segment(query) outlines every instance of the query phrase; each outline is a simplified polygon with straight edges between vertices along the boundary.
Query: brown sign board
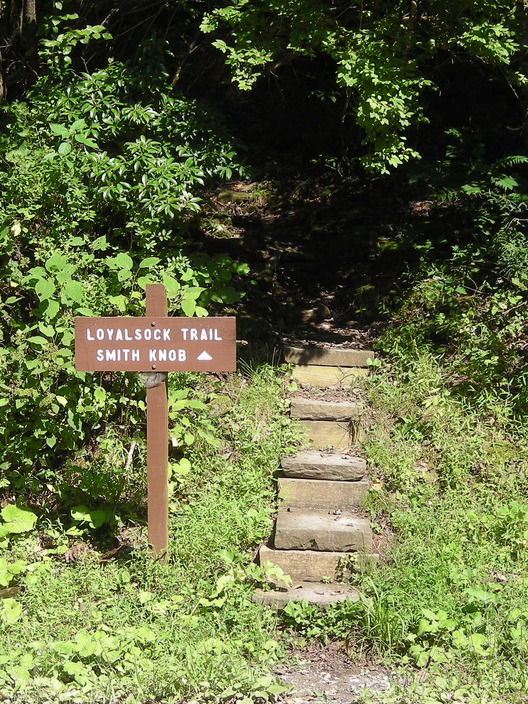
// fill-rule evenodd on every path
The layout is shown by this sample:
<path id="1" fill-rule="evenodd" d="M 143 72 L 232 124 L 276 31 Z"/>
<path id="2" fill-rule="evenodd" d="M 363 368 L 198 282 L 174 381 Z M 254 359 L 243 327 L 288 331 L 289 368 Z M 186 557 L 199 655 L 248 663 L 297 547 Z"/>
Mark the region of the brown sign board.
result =
<path id="1" fill-rule="evenodd" d="M 145 372 L 236 371 L 236 317 L 191 318 L 169 317 L 147 317 L 143 318 L 123 317 L 104 317 L 98 318 L 80 317 L 75 319 L 75 366 L 78 371 L 135 371 Z"/>

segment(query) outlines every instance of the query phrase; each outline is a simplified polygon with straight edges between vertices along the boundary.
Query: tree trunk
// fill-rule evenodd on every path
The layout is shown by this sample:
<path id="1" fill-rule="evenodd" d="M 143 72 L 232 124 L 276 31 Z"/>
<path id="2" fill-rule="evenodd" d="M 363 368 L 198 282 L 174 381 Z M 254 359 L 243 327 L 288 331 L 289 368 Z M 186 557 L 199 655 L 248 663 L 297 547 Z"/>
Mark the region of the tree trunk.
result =
<path id="1" fill-rule="evenodd" d="M 36 75 L 38 64 L 37 41 L 37 17 L 36 0 L 0 0 L 0 101 L 6 101 L 8 92 L 9 76 L 18 68 L 30 68 L 32 74 Z M 17 81 L 21 79 L 17 75 Z M 23 79 L 22 84 L 27 83 Z"/>

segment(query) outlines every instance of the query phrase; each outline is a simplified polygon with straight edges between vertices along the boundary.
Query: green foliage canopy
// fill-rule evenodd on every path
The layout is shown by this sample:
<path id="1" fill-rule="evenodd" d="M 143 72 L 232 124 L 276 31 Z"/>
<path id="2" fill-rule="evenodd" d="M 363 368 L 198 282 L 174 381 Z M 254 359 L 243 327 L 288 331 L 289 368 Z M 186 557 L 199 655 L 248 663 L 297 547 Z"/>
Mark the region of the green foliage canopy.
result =
<path id="1" fill-rule="evenodd" d="M 73 319 L 75 315 L 143 314 L 145 284 L 162 280 L 170 298 L 171 313 L 204 316 L 211 302 L 233 302 L 238 297 L 229 280 L 246 269 L 225 256 L 185 253 L 191 221 L 200 207 L 200 192 L 206 183 L 229 177 L 239 167 L 233 146 L 224 134 L 219 119 L 189 99 L 169 93 L 159 45 L 145 47 L 141 67 L 114 61 L 90 73 L 77 74 L 66 59 L 79 41 L 92 39 L 93 28 L 62 33 L 61 38 L 45 42 L 41 59 L 49 64 L 50 72 L 39 79 L 24 101 L 16 101 L 2 110 L 6 128 L 0 136 L 0 176 L 3 187 L 0 196 L 0 342 L 0 420 L 2 487 L 10 485 L 38 494 L 44 484 L 53 494 L 58 468 L 65 457 L 89 442 L 92 432 L 104 429 L 111 418 L 125 429 L 141 422 L 143 405 L 137 380 L 108 375 L 105 379 L 73 371 Z"/>
<path id="2" fill-rule="evenodd" d="M 265 73 L 277 73 L 281 67 L 299 58 L 327 57 L 333 63 L 335 83 L 323 92 L 323 97 L 335 99 L 336 91 L 344 99 L 345 113 L 353 117 L 363 132 L 369 150 L 362 160 L 369 169 L 384 172 L 419 155 L 409 143 L 406 133 L 409 127 L 425 120 L 424 108 L 425 92 L 436 87 L 431 77 L 441 62 L 474 61 L 483 62 L 503 71 L 512 85 L 524 84 L 526 80 L 522 73 L 513 70 L 512 61 L 521 46 L 524 20 L 522 10 L 505 1 L 485 3 L 464 0 L 454 3 L 441 0 L 425 3 L 412 1 L 387 4 L 372 0 L 359 4 L 313 0 L 280 2 L 267 0 L 256 5 L 243 0 L 231 0 L 226 6 L 214 9 L 206 15 L 202 24 L 203 31 L 216 34 L 214 45 L 223 53 L 237 85 L 246 91 Z"/>

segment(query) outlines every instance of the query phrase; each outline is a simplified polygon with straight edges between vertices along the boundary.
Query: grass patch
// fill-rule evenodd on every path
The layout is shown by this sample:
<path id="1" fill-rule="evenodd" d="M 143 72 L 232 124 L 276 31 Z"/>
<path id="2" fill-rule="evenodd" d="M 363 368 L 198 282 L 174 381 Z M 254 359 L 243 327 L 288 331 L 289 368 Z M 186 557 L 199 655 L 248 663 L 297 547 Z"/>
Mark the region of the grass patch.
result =
<path id="1" fill-rule="evenodd" d="M 145 545 L 144 527 L 136 528 L 135 549 L 127 559 L 102 562 L 94 544 L 98 532 L 84 524 L 76 527 L 76 538 L 67 535 L 65 523 L 45 524 L 3 540 L 4 582 L 10 594 L 0 602 L 0 692 L 11 701 L 32 702 L 179 702 L 193 698 L 208 702 L 259 697 L 267 699 L 283 689 L 266 673 L 280 651 L 274 615 L 251 602 L 254 547 L 269 534 L 275 498 L 273 477 L 282 447 L 289 439 L 288 422 L 284 415 L 284 386 L 282 373 L 263 365 L 247 376 L 231 375 L 221 383 L 197 375 L 184 379 L 191 393 L 181 394 L 181 379 L 171 391 L 172 399 L 199 399 L 197 404 L 178 405 L 183 431 L 176 427 L 176 436 L 186 438 L 183 464 L 178 449 L 173 461 L 170 515 L 171 539 L 169 565 L 151 560 Z M 61 546 L 82 539 L 87 547 L 76 562 L 68 564 L 61 557 Z M 37 531 L 43 527 L 54 536 L 55 549 L 44 549 Z M 5 577 L 8 565 L 19 565 L 19 572 Z"/>
<path id="2" fill-rule="evenodd" d="M 526 433 L 503 401 L 489 395 L 476 406 L 452 392 L 442 369 L 431 356 L 423 354 L 373 379 L 368 394 L 377 413 L 367 444 L 368 457 L 377 474 L 377 490 L 372 494 L 370 508 L 377 521 L 388 524 L 395 535 L 395 545 L 373 575 L 363 582 L 366 605 L 359 612 L 378 606 L 378 620 L 371 623 L 379 637 L 369 640 L 396 665 L 412 666 L 421 672 L 409 678 L 411 683 L 382 699 L 388 702 L 522 702 L 528 697 L 528 679 L 524 664 L 528 651 L 528 504 L 527 497 L 528 447 Z M 352 629 L 351 643 L 360 643 L 367 636 L 361 620 Z"/>
<path id="3" fill-rule="evenodd" d="M 393 704 L 421 704 L 501 702 L 519 704 L 528 700 L 528 677 L 525 664 L 528 653 L 528 444 L 526 432 L 504 400 L 488 395 L 470 403 L 449 386 L 447 374 L 431 355 L 424 353 L 382 370 L 368 381 L 366 389 L 373 411 L 373 423 L 365 445 L 374 482 L 367 506 L 374 527 L 391 532 L 390 547 L 380 561 L 370 566 L 368 574 L 354 576 L 361 595 L 357 602 L 332 606 L 323 613 L 307 605 L 289 605 L 285 612 L 287 623 L 307 638 L 343 639 L 352 659 L 368 654 L 386 661 L 399 681 L 388 694 L 365 695 L 365 700 Z"/>

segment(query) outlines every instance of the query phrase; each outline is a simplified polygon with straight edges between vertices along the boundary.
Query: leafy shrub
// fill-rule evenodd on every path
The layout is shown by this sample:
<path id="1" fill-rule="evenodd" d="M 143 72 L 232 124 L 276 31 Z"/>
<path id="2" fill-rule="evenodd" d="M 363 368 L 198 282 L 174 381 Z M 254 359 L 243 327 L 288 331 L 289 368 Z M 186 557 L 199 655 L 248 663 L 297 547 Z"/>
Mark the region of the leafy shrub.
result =
<path id="1" fill-rule="evenodd" d="M 212 179 L 229 178 L 239 164 L 218 120 L 193 101 L 169 93 L 162 60 L 153 46 L 144 47 L 141 69 L 114 61 L 90 74 L 77 75 L 62 62 L 55 67 L 52 48 L 48 44 L 44 54 L 54 70 L 40 79 L 25 100 L 3 108 L 4 129 L 0 137 L 0 176 L 3 188 L 0 197 L 0 342 L 0 400 L 1 484 L 55 502 L 58 491 L 66 499 L 60 469 L 66 459 L 88 445 L 93 453 L 112 422 L 117 431 L 112 434 L 119 445 L 119 436 L 133 437 L 145 411 L 137 379 L 119 374 L 89 375 L 73 371 L 73 316 L 80 315 L 142 314 L 145 284 L 159 280 L 167 286 L 171 314 L 207 315 L 207 306 L 233 302 L 238 296 L 231 279 L 248 270 L 225 255 L 186 254 L 189 222 L 200 207 L 199 190 Z M 66 54 L 88 33 L 74 36 Z"/>

